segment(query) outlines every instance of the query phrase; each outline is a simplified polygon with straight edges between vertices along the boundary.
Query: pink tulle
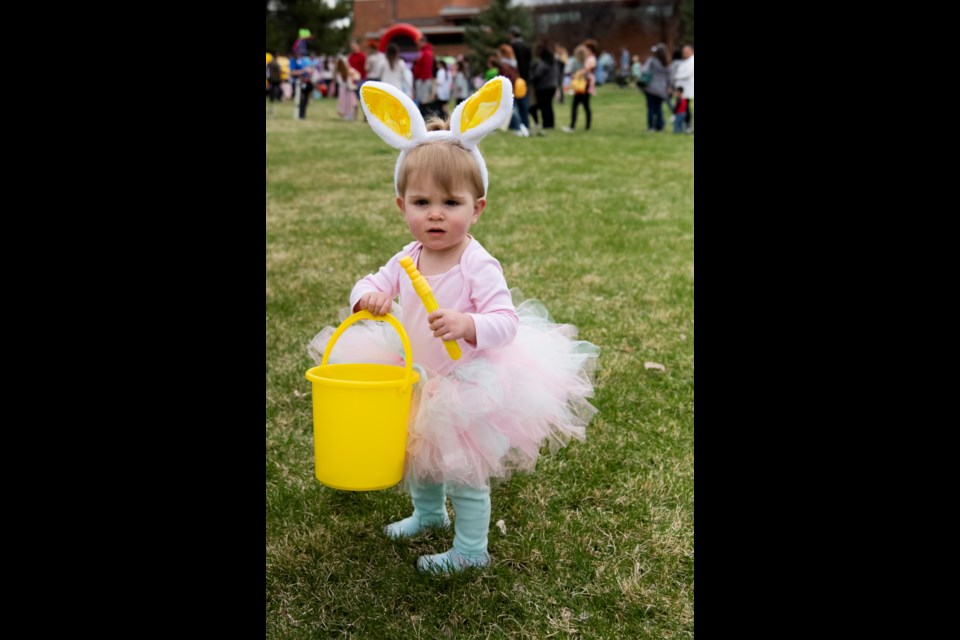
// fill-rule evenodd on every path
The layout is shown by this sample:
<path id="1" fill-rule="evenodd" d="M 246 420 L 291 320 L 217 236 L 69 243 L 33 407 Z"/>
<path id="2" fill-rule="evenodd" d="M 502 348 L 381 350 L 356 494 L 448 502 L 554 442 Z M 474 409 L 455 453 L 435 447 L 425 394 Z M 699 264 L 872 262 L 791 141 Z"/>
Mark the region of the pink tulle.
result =
<path id="1" fill-rule="evenodd" d="M 488 351 L 443 377 L 421 366 L 421 383 L 416 386 L 410 419 L 405 468 L 406 480 L 459 484 L 477 487 L 489 486 L 490 479 L 505 479 L 515 470 L 533 470 L 544 442 L 554 452 L 574 439 L 585 440 L 587 425 L 597 410 L 586 400 L 593 396 L 593 377 L 599 350 L 593 343 L 576 340 L 576 327 L 553 323 L 543 305 L 530 299 L 516 307 L 521 324 L 512 345 Z M 344 333 L 331 352 L 331 362 L 372 362 L 403 365 L 402 348 L 394 330 L 383 322 L 362 321 Z M 333 328 L 327 327 L 312 340 L 308 350 L 318 363 Z"/>

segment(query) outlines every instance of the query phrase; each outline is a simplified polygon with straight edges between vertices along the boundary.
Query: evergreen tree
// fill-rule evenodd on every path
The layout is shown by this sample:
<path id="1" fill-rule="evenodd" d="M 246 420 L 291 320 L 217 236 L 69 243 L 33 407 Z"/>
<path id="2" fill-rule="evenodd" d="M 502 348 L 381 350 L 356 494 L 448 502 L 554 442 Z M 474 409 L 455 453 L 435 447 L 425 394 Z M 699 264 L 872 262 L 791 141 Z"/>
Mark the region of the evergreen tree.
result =
<path id="1" fill-rule="evenodd" d="M 470 49 L 467 57 L 473 73 L 482 75 L 487 66 L 486 61 L 489 56 L 495 53 L 498 46 L 511 40 L 510 27 L 516 26 L 521 29 L 524 38 L 532 48 L 532 26 L 533 22 L 531 12 L 524 6 L 512 4 L 512 0 L 492 0 L 488 9 L 477 14 L 465 27 L 465 43 Z"/>
<path id="2" fill-rule="evenodd" d="M 694 0 L 683 0 L 680 7 L 680 12 L 683 42 L 681 44 L 694 44 Z"/>
<path id="3" fill-rule="evenodd" d="M 300 28 L 308 28 L 315 37 L 309 41 L 309 49 L 315 52 L 329 54 L 347 50 L 349 37 L 352 30 L 352 20 L 353 0 L 339 0 L 331 7 L 323 0 L 266 0 L 266 49 L 275 51 L 278 55 L 289 55 Z M 335 28 L 331 23 L 338 23 Z"/>

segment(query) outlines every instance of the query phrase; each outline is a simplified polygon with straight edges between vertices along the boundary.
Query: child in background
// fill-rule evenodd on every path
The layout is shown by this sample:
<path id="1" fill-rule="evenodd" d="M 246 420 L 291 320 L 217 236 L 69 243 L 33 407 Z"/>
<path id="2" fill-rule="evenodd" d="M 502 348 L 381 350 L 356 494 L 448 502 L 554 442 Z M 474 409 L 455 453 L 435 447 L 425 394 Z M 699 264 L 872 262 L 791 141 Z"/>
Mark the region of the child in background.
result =
<path id="1" fill-rule="evenodd" d="M 673 119 L 674 129 L 674 133 L 683 133 L 685 130 L 685 126 L 688 107 L 688 99 L 683 96 L 683 87 L 676 87 L 674 90 L 674 102 L 671 108 L 674 114 Z"/>
<path id="2" fill-rule="evenodd" d="M 631 70 L 631 78 L 634 83 L 638 83 L 642 74 L 642 64 L 639 55 L 633 55 L 632 59 Z"/>
<path id="3" fill-rule="evenodd" d="M 497 56 L 492 55 L 487 58 L 487 69 L 485 70 L 483 78 L 484 82 L 488 81 L 496 77 L 500 74 L 500 66 Z"/>
<path id="4" fill-rule="evenodd" d="M 337 111 L 345 121 L 352 121 L 356 119 L 358 104 L 356 88 L 361 78 L 359 73 L 347 63 L 347 60 L 341 56 L 337 61 L 337 80 L 338 96 Z"/>

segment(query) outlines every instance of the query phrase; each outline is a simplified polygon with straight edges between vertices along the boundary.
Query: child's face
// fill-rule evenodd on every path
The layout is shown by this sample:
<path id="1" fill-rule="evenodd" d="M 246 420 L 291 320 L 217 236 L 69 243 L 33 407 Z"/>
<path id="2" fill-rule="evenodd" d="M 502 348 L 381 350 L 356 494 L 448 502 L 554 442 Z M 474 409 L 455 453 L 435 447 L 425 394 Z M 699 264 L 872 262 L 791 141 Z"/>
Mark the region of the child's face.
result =
<path id="1" fill-rule="evenodd" d="M 403 197 L 397 197 L 398 207 L 403 211 L 405 220 L 413 236 L 431 251 L 442 252 L 460 247 L 464 241 L 470 228 L 478 219 L 486 203 L 484 198 L 476 199 L 463 184 L 449 193 L 434 182 L 431 176 L 422 176 L 411 180 Z"/>

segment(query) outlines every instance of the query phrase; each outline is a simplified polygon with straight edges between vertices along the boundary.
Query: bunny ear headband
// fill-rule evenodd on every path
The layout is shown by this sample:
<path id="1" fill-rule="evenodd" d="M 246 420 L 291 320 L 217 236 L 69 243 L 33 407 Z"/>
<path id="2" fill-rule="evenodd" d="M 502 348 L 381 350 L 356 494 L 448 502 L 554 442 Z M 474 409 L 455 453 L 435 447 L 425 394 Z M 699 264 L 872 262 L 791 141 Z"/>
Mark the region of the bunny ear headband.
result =
<path id="1" fill-rule="evenodd" d="M 392 147 L 401 151 L 395 170 L 395 188 L 402 163 L 408 151 L 423 144 L 436 141 L 449 140 L 458 142 L 473 156 L 481 172 L 485 198 L 488 185 L 488 179 L 486 165 L 476 145 L 483 137 L 501 126 L 504 120 L 510 117 L 513 104 L 512 82 L 502 76 L 497 76 L 484 84 L 476 93 L 456 107 L 450 121 L 450 130 L 427 131 L 424 119 L 414 102 L 405 94 L 391 85 L 376 81 L 365 82 L 360 88 L 361 102 L 369 123 L 376 134 Z"/>

